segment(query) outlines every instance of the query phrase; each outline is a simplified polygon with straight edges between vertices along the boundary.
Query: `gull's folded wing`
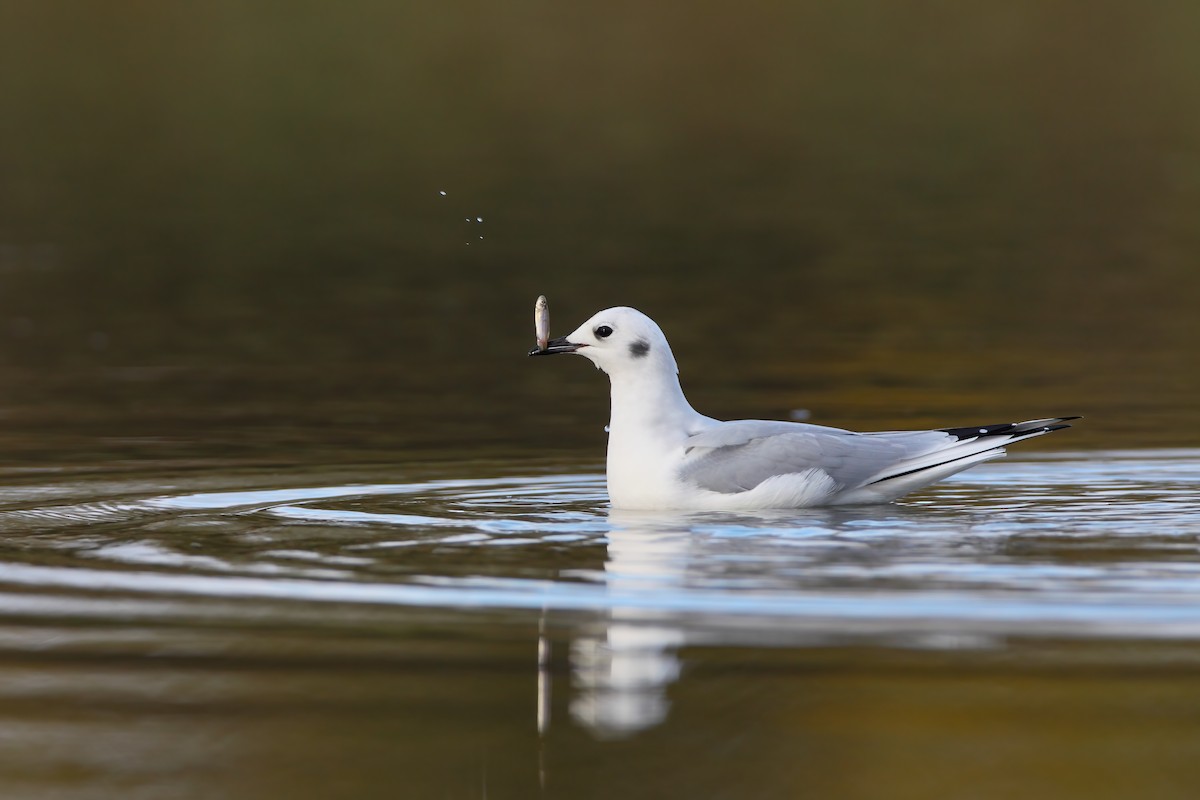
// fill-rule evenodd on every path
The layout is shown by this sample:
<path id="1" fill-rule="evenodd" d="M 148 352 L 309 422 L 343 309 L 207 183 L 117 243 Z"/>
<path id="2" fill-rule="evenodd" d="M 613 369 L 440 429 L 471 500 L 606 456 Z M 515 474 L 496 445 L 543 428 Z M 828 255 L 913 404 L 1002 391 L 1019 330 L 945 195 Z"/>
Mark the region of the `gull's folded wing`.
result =
<path id="1" fill-rule="evenodd" d="M 940 430 L 863 433 L 800 423 L 747 420 L 720 423 L 692 436 L 685 443 L 685 457 L 680 476 L 701 488 L 722 493 L 746 492 L 771 477 L 819 470 L 829 476 L 843 491 L 924 472 L 942 477 L 955 471 L 953 462 L 962 462 L 962 469 L 988 457 L 1000 456 L 1005 444 L 1060 429 L 1065 417 L 1024 422 Z"/>

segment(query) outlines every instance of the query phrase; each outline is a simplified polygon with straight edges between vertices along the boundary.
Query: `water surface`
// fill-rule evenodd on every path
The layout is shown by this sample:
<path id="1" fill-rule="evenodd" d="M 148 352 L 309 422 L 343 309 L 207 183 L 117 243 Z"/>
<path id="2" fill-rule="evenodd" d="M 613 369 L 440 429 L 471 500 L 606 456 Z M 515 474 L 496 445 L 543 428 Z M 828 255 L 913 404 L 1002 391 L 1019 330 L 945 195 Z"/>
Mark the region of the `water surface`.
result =
<path id="1" fill-rule="evenodd" d="M 896 505 L 735 515 L 618 513 L 607 509 L 601 475 L 546 467 L 457 480 L 390 470 L 391 483 L 372 482 L 367 471 L 249 473 L 231 477 L 63 474 L 12 476 L 0 511 L 3 617 L 0 651 L 8 735 L 0 761 L 15 786 L 54 796 L 152 795 L 170 785 L 175 796 L 263 796 L 280 791 L 316 798 L 334 785 L 381 796 L 397 785 L 431 796 L 603 796 L 618 790 L 638 796 L 795 792 L 805 787 L 871 797 L 873 783 L 846 775 L 847 764 L 860 764 L 909 794 L 929 787 L 914 759 L 1002 736 L 1003 761 L 972 748 L 940 772 L 939 783 L 953 787 L 1020 769 L 1068 792 L 1090 786 L 1097 770 L 1193 773 L 1196 753 L 1184 731 L 1200 711 L 1194 668 L 1200 632 L 1200 568 L 1196 563 L 1200 453 L 1182 450 L 1067 453 L 986 464 Z M 643 772 L 686 761 L 693 750 L 725 755 L 688 766 L 687 778 L 666 788 Z M 1173 744 L 1149 754 L 1139 748 L 1160 738 Z"/>

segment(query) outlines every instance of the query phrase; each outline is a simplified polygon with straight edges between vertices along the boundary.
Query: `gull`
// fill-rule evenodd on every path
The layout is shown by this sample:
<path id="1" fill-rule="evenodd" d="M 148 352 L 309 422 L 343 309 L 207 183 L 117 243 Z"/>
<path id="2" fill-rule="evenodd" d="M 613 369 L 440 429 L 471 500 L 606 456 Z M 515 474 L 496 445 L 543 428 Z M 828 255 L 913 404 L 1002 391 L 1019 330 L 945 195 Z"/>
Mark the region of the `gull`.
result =
<path id="1" fill-rule="evenodd" d="M 611 401 L 606 476 L 611 507 L 618 509 L 736 511 L 886 503 L 975 465 L 1005 455 L 1005 445 L 1069 427 L 1063 423 L 1080 417 L 1058 417 L 1000 424 L 917 431 L 859 432 L 799 422 L 752 420 L 721 421 L 696 412 L 685 398 L 678 377 L 678 366 L 664 333 L 651 318 L 630 306 L 601 310 L 569 335 L 540 343 L 529 355 L 575 354 L 585 357 L 610 377 Z"/>

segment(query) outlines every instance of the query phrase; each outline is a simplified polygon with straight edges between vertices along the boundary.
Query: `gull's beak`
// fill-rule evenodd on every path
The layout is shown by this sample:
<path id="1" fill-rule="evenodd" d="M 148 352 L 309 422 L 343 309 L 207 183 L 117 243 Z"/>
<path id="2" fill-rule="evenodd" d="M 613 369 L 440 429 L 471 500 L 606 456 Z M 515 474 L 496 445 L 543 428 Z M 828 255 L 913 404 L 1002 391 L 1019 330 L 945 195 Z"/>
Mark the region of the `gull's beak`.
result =
<path id="1" fill-rule="evenodd" d="M 588 345 L 572 343 L 565 337 L 560 337 L 548 341 L 546 349 L 532 348 L 527 355 L 531 356 L 548 355 L 567 353 L 572 353 Z"/>

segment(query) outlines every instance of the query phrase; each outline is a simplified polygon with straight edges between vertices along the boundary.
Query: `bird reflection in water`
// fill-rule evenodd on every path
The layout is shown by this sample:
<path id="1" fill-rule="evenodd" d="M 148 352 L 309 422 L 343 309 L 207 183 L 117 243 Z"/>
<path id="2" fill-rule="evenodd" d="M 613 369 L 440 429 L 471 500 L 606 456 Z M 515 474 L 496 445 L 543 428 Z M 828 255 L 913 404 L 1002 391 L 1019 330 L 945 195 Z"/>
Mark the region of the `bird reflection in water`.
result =
<path id="1" fill-rule="evenodd" d="M 603 612 L 604 618 L 584 627 L 570 647 L 572 694 L 569 710 L 573 719 L 599 738 L 621 738 L 658 725 L 666 719 L 670 706 L 666 690 L 681 674 L 677 651 L 686 641 L 682 627 L 669 621 L 672 616 L 647 604 L 624 604 L 616 602 Z M 676 515 L 665 515 L 656 522 L 655 515 L 612 512 L 603 579 L 610 594 L 620 597 L 651 597 L 669 593 L 684 586 L 692 537 Z"/>

